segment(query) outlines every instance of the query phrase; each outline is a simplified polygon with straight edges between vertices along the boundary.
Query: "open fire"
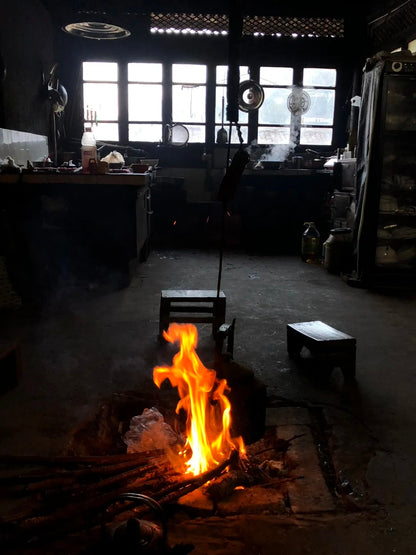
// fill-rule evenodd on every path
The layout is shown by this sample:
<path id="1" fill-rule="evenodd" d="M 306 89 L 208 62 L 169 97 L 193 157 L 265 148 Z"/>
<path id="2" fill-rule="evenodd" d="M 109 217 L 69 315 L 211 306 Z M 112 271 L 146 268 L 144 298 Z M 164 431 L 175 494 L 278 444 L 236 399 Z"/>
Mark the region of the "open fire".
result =
<path id="1" fill-rule="evenodd" d="M 196 476 L 214 468 L 227 459 L 233 451 L 238 450 L 242 457 L 245 453 L 245 446 L 241 437 L 234 438 L 231 434 L 231 405 L 227 395 L 230 389 L 225 379 L 218 379 L 215 371 L 205 367 L 197 355 L 196 350 L 198 336 L 196 327 L 191 324 L 179 324 L 173 323 L 164 334 L 164 338 L 171 343 L 180 342 L 180 351 L 174 356 L 172 366 L 168 367 L 162 366 L 154 368 L 153 377 L 155 384 L 159 387 L 167 378 L 173 387 L 177 387 L 180 399 L 176 407 L 176 414 L 183 409 L 186 413 L 186 442 L 181 454 L 185 461 L 186 472 Z"/>

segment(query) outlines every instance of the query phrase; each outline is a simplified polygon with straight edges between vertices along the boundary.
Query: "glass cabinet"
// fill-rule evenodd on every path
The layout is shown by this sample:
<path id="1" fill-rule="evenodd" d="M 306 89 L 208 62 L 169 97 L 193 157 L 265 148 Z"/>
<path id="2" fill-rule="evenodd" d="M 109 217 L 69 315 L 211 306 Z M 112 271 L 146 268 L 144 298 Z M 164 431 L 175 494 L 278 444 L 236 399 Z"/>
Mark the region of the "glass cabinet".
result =
<path id="1" fill-rule="evenodd" d="M 409 55 L 402 58 L 385 59 L 364 75 L 362 104 L 360 114 L 358 163 L 361 168 L 357 181 L 359 201 L 355 226 L 357 265 L 357 275 L 365 285 L 395 287 L 411 285 L 416 277 L 416 60 Z"/>

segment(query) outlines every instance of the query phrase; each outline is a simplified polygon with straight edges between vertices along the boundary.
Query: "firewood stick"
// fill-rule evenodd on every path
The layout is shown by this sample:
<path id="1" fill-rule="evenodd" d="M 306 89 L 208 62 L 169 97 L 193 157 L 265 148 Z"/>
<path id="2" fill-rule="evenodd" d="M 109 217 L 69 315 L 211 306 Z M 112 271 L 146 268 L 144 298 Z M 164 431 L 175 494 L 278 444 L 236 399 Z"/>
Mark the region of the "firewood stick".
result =
<path id="1" fill-rule="evenodd" d="M 103 476 L 118 473 L 124 469 L 135 468 L 138 474 L 145 474 L 166 465 L 166 458 L 161 458 L 157 461 L 146 465 L 138 464 L 136 459 L 134 459 L 123 462 L 114 464 L 98 465 L 89 465 L 83 468 L 70 470 L 59 468 L 55 468 L 52 472 L 37 468 L 32 471 L 20 472 L 17 474 L 9 474 L 0 476 L 0 487 L 5 485 L 10 486 L 17 484 L 32 484 L 37 481 L 42 482 L 50 480 L 57 480 L 57 486 L 60 479 L 64 485 L 75 478 L 92 478 L 95 476 Z M 41 483 L 38 487 L 32 489 L 41 489 L 50 485 Z"/>
<path id="2" fill-rule="evenodd" d="M 103 494 L 102 488 L 109 485 L 108 481 L 101 480 L 90 484 L 68 484 L 66 487 L 62 484 L 58 487 L 48 490 L 42 490 L 42 496 L 36 500 L 30 499 L 25 509 L 20 510 L 18 514 L 5 517 L 0 520 L 4 523 L 18 523 L 35 516 L 40 513 L 49 513 L 65 505 Z M 152 486 L 156 479 L 159 484 L 162 476 L 164 481 L 173 477 L 176 473 L 170 468 L 162 469 L 158 468 L 144 476 L 137 475 L 133 472 L 126 473 L 113 477 L 114 479 L 110 485 L 123 491 L 133 487 L 132 491 L 141 491 Z M 37 494 L 33 487 L 31 491 L 26 493 Z"/>
<path id="3" fill-rule="evenodd" d="M 64 533 L 71 533 L 78 530 L 87 529 L 96 524 L 101 516 L 100 511 L 104 511 L 106 507 L 116 499 L 120 494 L 124 492 L 124 488 L 120 488 L 107 493 L 76 503 L 72 503 L 55 511 L 54 513 L 40 516 L 33 516 L 22 521 L 11 527 L 9 525 L 9 531 L 2 534 L 2 538 L 3 544 L 19 544 L 29 541 L 32 537 L 33 543 L 36 539 L 43 540 L 45 535 L 50 537 L 57 536 Z"/>
<path id="4" fill-rule="evenodd" d="M 29 539 L 43 541 L 45 536 L 54 537 L 64 533 L 73 533 L 80 530 L 86 530 L 96 525 L 100 525 L 112 518 L 113 514 L 109 509 L 118 499 L 122 493 L 126 493 L 126 486 L 117 487 L 106 493 L 100 492 L 95 495 L 90 495 L 80 498 L 73 499 L 64 506 L 53 508 L 53 512 L 45 514 L 45 507 L 41 512 L 28 509 L 26 514 L 19 512 L 19 519 L 5 518 L 0 519 L 0 547 L 5 544 L 13 544 L 25 542 Z M 135 513 L 145 512 L 149 509 L 145 507 Z"/>
<path id="5" fill-rule="evenodd" d="M 235 464 L 239 457 L 237 451 L 234 451 L 228 459 L 212 470 L 198 476 L 194 477 L 172 484 L 161 490 L 148 494 L 163 506 L 176 501 L 180 498 L 201 486 L 216 476 L 221 474 L 227 467 Z M 111 507 L 112 515 L 120 514 L 132 510 L 135 502 L 130 502 Z M 136 518 L 149 509 L 145 507 L 134 510 Z M 136 491 L 133 483 L 130 491 Z"/>
<path id="6" fill-rule="evenodd" d="M 218 503 L 221 500 L 229 497 L 237 486 L 245 486 L 250 485 L 253 481 L 249 474 L 240 470 L 236 470 L 220 476 L 207 486 L 206 491 L 207 496 L 212 500 L 214 504 Z"/>
<path id="7" fill-rule="evenodd" d="M 100 512 L 104 511 L 117 500 L 121 493 L 126 493 L 126 485 L 112 484 L 116 486 L 110 492 L 94 494 L 90 489 L 84 490 L 84 495 L 72 499 L 70 503 L 54 509 L 52 513 L 40 516 L 35 516 L 11 524 L 16 524 L 8 538 L 10 542 L 17 542 L 26 540 L 31 537 L 41 537 L 42 533 L 53 535 L 73 532 L 77 530 L 89 528 L 97 523 L 97 519 L 103 520 L 104 516 Z M 214 469 L 201 475 L 164 488 L 151 497 L 163 505 L 172 503 L 187 493 L 196 489 L 222 472 L 229 466 L 233 464 L 238 456 L 238 452 L 233 452 L 229 459 Z M 123 474 L 132 477 L 132 471 Z M 107 481 L 107 486 L 111 484 Z"/>
<path id="8" fill-rule="evenodd" d="M 149 461 L 164 455 L 164 450 L 155 450 L 142 453 L 125 453 L 113 455 L 71 456 L 54 456 L 50 457 L 46 456 L 18 455 L 0 455 L 0 464 L 6 464 L 23 465 L 32 464 L 65 466 L 66 465 L 100 464 L 104 465 L 133 460 L 140 461 L 145 465 Z"/>
<path id="9" fill-rule="evenodd" d="M 170 486 L 159 492 L 155 498 L 160 504 L 166 504 L 178 499 L 187 493 L 196 489 L 215 477 L 220 475 L 227 467 L 235 464 L 239 457 L 238 451 L 233 451 L 228 459 L 213 469 L 195 477 L 183 481 L 178 484 Z"/>
<path id="10" fill-rule="evenodd" d="M 25 488 L 25 491 L 32 492 L 60 488 L 67 489 L 77 485 L 88 484 L 89 481 L 100 480 L 100 485 L 105 485 L 107 480 L 112 478 L 116 481 L 123 478 L 126 473 L 130 473 L 135 476 L 139 476 L 153 474 L 159 472 L 166 472 L 168 467 L 155 464 L 136 467 L 130 463 L 127 464 L 113 465 L 111 468 L 107 466 L 103 468 L 100 467 L 73 471 L 62 472 L 54 477 L 47 478 L 43 480 L 28 484 Z M 110 475 L 110 478 L 102 479 L 105 475 Z M 119 472 L 125 469 L 128 469 L 124 472 Z"/>
<path id="11" fill-rule="evenodd" d="M 44 491 L 42 496 L 44 500 L 58 503 L 66 497 L 76 498 L 97 494 L 109 486 L 113 486 L 124 482 L 126 489 L 131 483 L 138 487 L 145 486 L 156 479 L 160 480 L 161 472 L 159 468 L 143 476 L 130 472 L 118 475 L 106 480 L 101 480 L 93 483 L 87 484 L 70 485 L 66 487 L 55 488 L 48 491 Z M 166 479 L 173 473 L 167 470 L 164 473 L 163 478 Z"/>

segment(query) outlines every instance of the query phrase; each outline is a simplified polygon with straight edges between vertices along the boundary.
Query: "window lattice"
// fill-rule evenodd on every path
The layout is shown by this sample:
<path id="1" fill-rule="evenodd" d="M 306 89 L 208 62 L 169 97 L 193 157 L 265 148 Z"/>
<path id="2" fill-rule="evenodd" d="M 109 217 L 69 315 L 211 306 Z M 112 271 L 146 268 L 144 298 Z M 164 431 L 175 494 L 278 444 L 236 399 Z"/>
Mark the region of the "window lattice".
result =
<path id="1" fill-rule="evenodd" d="M 245 16 L 243 23 L 243 35 L 250 35 L 286 37 L 290 36 L 311 37 L 344 37 L 344 23 L 342 19 L 330 18 L 305 18 L 266 16 Z M 228 34 L 228 16 L 224 14 L 199 14 L 167 13 L 162 14 L 151 13 L 151 28 L 153 32 L 166 32 L 208 34 Z"/>
<path id="2" fill-rule="evenodd" d="M 153 31 L 168 32 L 168 31 L 187 32 L 225 34 L 228 32 L 228 16 L 219 14 L 183 14 L 179 13 L 165 14 L 157 14 L 151 13 L 151 28 Z"/>
<path id="3" fill-rule="evenodd" d="M 342 19 L 329 18 L 293 17 L 263 16 L 248 16 L 244 18 L 243 29 L 243 34 L 248 35 L 260 35 L 285 36 L 326 37 L 344 37 L 344 23 Z"/>

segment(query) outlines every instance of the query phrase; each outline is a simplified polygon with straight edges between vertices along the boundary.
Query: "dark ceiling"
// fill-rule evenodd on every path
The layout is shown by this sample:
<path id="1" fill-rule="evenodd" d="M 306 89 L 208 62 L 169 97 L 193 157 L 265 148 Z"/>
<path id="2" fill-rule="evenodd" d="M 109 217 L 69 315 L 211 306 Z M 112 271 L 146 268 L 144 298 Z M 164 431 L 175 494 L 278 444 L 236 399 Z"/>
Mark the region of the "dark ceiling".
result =
<path id="1" fill-rule="evenodd" d="M 124 0 L 38 0 L 43 3 L 58 26 L 75 21 L 108 21 L 112 16 L 133 18 L 137 22 L 145 22 L 146 18 L 139 17 L 150 13 L 163 14 L 231 14 L 230 22 L 239 15 L 276 16 L 294 18 L 311 17 L 344 19 L 346 32 L 345 37 L 352 43 L 361 37 L 363 29 L 367 29 L 368 41 L 376 50 L 385 49 L 392 49 L 405 45 L 416 36 L 416 0 L 376 0 L 320 1 L 298 2 L 294 1 L 260 0 L 253 1 L 245 0 L 200 0 L 196 4 L 195 0 Z"/>
<path id="2" fill-rule="evenodd" d="M 246 0 L 232 0 L 228 1 L 220 0 L 200 1 L 196 4 L 194 0 L 170 0 L 169 2 L 161 0 L 69 0 L 41 0 L 53 16 L 80 12 L 109 13 L 122 13 L 159 12 L 164 13 L 168 12 L 201 13 L 228 13 L 231 5 L 239 7 L 244 14 L 294 16 L 335 16 L 342 17 L 346 16 L 363 17 L 369 19 L 387 14 L 401 5 L 408 3 L 404 0 L 386 0 L 382 1 L 372 0 L 364 2 L 359 0 L 350 0 L 346 2 L 322 0 L 318 2 L 302 2 L 267 0 L 257 0 L 253 2 Z"/>

